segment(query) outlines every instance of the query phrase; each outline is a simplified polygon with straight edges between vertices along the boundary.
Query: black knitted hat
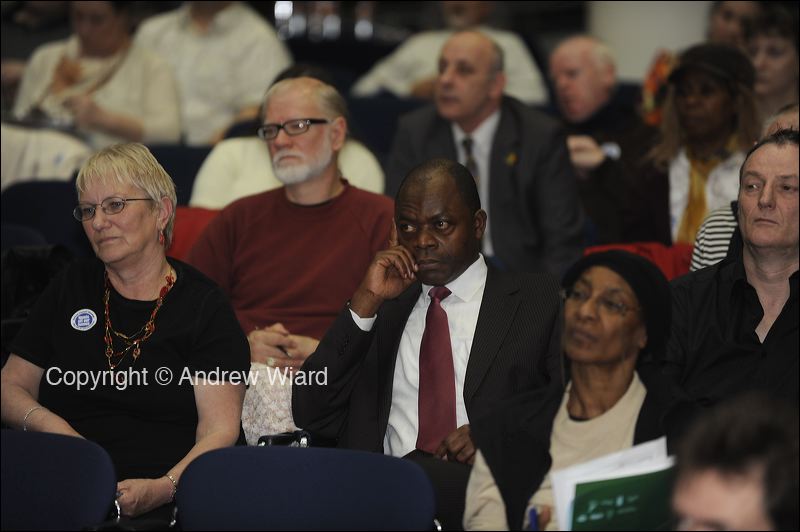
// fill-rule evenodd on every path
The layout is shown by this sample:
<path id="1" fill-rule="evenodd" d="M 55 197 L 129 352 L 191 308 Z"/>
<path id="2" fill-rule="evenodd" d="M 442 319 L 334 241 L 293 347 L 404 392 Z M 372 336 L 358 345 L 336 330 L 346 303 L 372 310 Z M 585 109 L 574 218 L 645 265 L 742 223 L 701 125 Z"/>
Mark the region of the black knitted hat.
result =
<path id="1" fill-rule="evenodd" d="M 594 266 L 605 266 L 621 276 L 628 284 L 636 296 L 643 315 L 648 339 L 644 351 L 650 353 L 660 353 L 664 347 L 670 331 L 671 313 L 671 304 L 670 285 L 663 273 L 655 264 L 643 257 L 621 250 L 610 250 L 584 256 L 567 271 L 562 282 L 563 288 L 571 288 L 584 271 Z"/>

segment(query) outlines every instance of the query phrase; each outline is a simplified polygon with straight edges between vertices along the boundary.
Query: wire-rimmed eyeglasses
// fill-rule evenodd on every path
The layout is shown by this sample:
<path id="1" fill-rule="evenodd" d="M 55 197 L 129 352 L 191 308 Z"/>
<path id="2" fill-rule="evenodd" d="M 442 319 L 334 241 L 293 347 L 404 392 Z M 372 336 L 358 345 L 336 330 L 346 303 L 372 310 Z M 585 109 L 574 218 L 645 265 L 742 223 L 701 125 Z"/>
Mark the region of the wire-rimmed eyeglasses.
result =
<path id="1" fill-rule="evenodd" d="M 274 140 L 282 128 L 289 136 L 296 136 L 306 133 L 312 124 L 328 124 L 330 120 L 319 118 L 292 119 L 281 124 L 271 123 L 265 124 L 258 128 L 257 132 L 259 137 L 264 140 Z"/>
<path id="2" fill-rule="evenodd" d="M 630 305 L 616 300 L 611 296 L 607 294 L 601 294 L 594 299 L 595 308 L 606 314 L 623 317 L 630 311 L 640 311 L 641 307 Z M 590 300 L 592 295 L 590 292 L 582 288 L 572 287 L 562 291 L 562 296 L 566 303 L 581 305 Z"/>
<path id="3" fill-rule="evenodd" d="M 72 212 L 75 219 L 81 222 L 91 220 L 95 215 L 97 206 L 101 207 L 104 213 L 108 215 L 119 214 L 125 207 L 127 202 L 136 201 L 153 201 L 152 198 L 132 198 L 110 197 L 105 199 L 99 204 L 79 203 Z"/>

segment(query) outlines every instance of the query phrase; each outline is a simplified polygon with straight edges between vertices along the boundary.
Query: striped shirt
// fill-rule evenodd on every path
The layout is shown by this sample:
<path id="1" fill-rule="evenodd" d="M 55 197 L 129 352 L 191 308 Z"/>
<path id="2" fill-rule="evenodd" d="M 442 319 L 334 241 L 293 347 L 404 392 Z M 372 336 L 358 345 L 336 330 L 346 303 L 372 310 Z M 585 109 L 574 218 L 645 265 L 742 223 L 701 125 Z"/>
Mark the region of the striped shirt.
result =
<path id="1" fill-rule="evenodd" d="M 730 206 L 722 207 L 711 212 L 704 220 L 697 233 L 690 265 L 690 272 L 719 263 L 727 255 L 732 237 L 738 225 L 736 216 L 737 202 L 733 201 Z"/>

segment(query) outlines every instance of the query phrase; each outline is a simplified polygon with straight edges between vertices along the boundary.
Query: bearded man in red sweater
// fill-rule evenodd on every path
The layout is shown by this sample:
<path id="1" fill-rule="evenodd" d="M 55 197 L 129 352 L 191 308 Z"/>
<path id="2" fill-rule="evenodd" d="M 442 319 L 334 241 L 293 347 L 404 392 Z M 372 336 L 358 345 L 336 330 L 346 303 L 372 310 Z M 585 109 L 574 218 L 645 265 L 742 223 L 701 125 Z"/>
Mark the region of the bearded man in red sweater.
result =
<path id="1" fill-rule="evenodd" d="M 228 206 L 212 221 L 191 250 L 188 261 L 220 285 L 229 297 L 242 327 L 248 335 L 252 362 L 275 368 L 298 368 L 315 349 L 320 339 L 359 284 L 373 256 L 387 246 L 393 217 L 393 201 L 387 197 L 352 187 L 338 169 L 337 157 L 347 137 L 346 107 L 343 98 L 333 87 L 313 78 L 301 77 L 280 81 L 271 87 L 265 96 L 263 124 L 258 132 L 270 151 L 275 176 L 286 186 L 238 200 Z M 292 429 L 290 418 L 260 427 L 277 431 Z M 290 415 L 288 396 L 282 398 L 276 409 Z M 276 405 L 271 405 L 266 415 L 275 415 Z"/>

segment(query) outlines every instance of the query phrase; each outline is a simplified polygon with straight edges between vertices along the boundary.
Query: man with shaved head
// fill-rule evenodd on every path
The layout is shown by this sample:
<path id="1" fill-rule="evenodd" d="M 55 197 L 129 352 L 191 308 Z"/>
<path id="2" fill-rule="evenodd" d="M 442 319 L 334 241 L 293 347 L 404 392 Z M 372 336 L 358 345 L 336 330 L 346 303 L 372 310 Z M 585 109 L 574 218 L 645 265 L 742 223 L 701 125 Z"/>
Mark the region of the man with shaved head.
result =
<path id="1" fill-rule="evenodd" d="M 320 436 L 337 439 L 340 447 L 373 451 L 417 460 L 430 475 L 436 488 L 439 514 L 445 528 L 461 526 L 467 480 L 475 452 L 469 424 L 516 394 L 537 390 L 558 404 L 561 388 L 559 345 L 561 301 L 556 280 L 547 274 L 502 274 L 489 265 L 480 251 L 487 220 L 473 177 L 465 167 L 451 160 L 435 159 L 413 169 L 401 185 L 395 204 L 395 224 L 389 248 L 376 255 L 352 298 L 301 370 L 327 372 L 327 382 L 324 386 L 294 386 L 293 411 L 297 425 Z"/>
<path id="2" fill-rule="evenodd" d="M 571 160 L 577 172 L 579 193 L 589 221 L 589 244 L 618 243 L 622 238 L 621 206 L 628 179 L 632 179 L 638 159 L 644 154 L 655 132 L 645 128 L 634 107 L 638 96 L 618 86 L 614 58 L 609 48 L 599 40 L 584 34 L 567 38 L 557 46 L 550 57 L 550 78 L 556 95 L 557 111 L 569 134 L 567 139 Z"/>
<path id="3" fill-rule="evenodd" d="M 563 132 L 554 121 L 510 96 L 504 95 L 506 80 L 503 52 L 495 42 L 483 33 L 471 30 L 456 33 L 446 41 L 439 55 L 439 73 L 436 80 L 435 103 L 401 117 L 387 168 L 387 194 L 395 194 L 402 180 L 412 168 L 424 161 L 437 157 L 457 160 L 469 168 L 476 180 L 481 201 L 488 215 L 488 225 L 482 241 L 482 251 L 495 266 L 508 271 L 548 271 L 558 276 L 581 255 L 583 240 L 583 216 Z"/>

